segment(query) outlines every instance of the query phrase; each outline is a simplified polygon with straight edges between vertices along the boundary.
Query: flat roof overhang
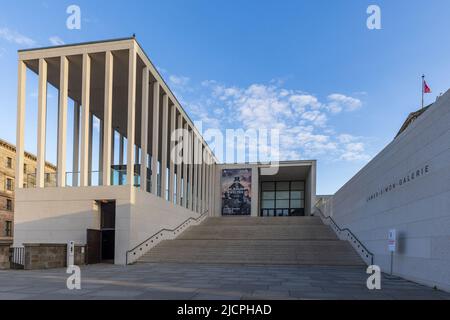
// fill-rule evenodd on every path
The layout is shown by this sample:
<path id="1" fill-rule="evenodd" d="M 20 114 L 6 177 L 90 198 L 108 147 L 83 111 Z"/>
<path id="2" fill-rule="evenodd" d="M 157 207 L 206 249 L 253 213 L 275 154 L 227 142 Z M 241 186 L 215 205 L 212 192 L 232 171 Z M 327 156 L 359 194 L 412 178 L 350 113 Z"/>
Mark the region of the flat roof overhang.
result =
<path id="1" fill-rule="evenodd" d="M 261 165 L 260 168 L 259 182 L 282 181 L 307 180 L 309 174 L 311 170 L 316 164 L 316 160 L 300 160 L 298 161 L 283 161 L 278 164 L 278 172 L 274 174 L 264 174 L 265 168 L 271 168 L 268 166 Z M 268 170 L 273 170 L 272 168 Z"/>
<path id="2" fill-rule="evenodd" d="M 82 94 L 82 55 L 86 53 L 91 56 L 91 92 L 90 111 L 97 117 L 103 120 L 104 103 L 105 52 L 110 51 L 114 54 L 114 69 L 113 74 L 114 80 L 113 97 L 113 127 L 124 136 L 127 136 L 128 73 L 128 52 L 134 45 L 137 53 L 137 70 L 146 66 L 150 69 L 150 82 L 158 81 L 162 89 L 161 94 L 167 94 L 172 104 L 176 105 L 180 113 L 211 153 L 216 163 L 218 162 L 213 153 L 197 128 L 156 68 L 138 42 L 134 37 L 123 38 L 46 47 L 18 50 L 19 61 L 24 61 L 29 69 L 38 75 L 39 65 L 39 59 L 46 59 L 48 66 L 48 82 L 59 91 L 60 83 L 60 56 L 66 56 L 70 62 L 69 77 L 69 90 L 68 94 L 71 99 L 80 103 Z M 139 119 L 141 114 L 141 95 L 142 79 L 141 72 L 137 71 L 136 118 Z M 135 143 L 140 146 L 141 134 L 136 134 Z M 136 133 L 140 132 L 140 121 L 136 121 Z M 149 141 L 151 141 L 152 126 L 149 122 Z M 152 89 L 148 100 L 152 102 Z"/>

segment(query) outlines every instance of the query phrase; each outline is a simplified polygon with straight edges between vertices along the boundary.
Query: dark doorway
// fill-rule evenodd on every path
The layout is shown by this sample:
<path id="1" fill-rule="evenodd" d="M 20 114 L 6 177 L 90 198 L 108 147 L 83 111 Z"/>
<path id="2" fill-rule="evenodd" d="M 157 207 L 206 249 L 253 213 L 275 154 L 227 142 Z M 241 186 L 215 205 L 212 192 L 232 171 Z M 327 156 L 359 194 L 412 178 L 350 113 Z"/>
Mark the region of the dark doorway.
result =
<path id="1" fill-rule="evenodd" d="M 101 232 L 100 230 L 96 230 L 88 229 L 87 232 L 87 264 L 93 264 L 100 263 L 102 254 L 101 253 Z"/>
<path id="2" fill-rule="evenodd" d="M 116 206 L 115 201 L 100 201 L 101 221 L 101 260 L 105 262 L 114 262 L 115 240 L 115 210 Z"/>
<path id="3" fill-rule="evenodd" d="M 113 230 L 102 230 L 102 261 L 108 261 L 113 262 L 114 260 L 115 237 L 115 231 Z"/>
<path id="4" fill-rule="evenodd" d="M 100 230 L 87 229 L 87 264 L 94 264 L 102 262 L 108 262 L 113 263 L 115 258 L 114 254 L 115 250 L 115 211 L 116 206 L 115 201 L 97 201 L 100 211 Z"/>

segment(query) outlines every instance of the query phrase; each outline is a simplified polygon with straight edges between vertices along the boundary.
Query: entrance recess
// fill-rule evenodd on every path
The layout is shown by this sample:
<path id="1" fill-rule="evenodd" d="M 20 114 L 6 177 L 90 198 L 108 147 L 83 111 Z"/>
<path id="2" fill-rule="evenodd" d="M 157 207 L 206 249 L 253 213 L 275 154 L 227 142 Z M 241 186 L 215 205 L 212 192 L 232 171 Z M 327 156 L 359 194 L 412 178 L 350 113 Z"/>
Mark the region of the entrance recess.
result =
<path id="1" fill-rule="evenodd" d="M 270 181 L 270 182 L 261 182 L 261 209 L 260 216 L 305 216 L 305 181 Z"/>
<path id="2" fill-rule="evenodd" d="M 93 264 L 103 262 L 114 262 L 115 242 L 115 213 L 116 205 L 115 201 L 98 201 L 100 212 L 100 230 L 87 229 L 88 260 L 88 264 Z"/>
<path id="3" fill-rule="evenodd" d="M 101 201 L 101 225 L 102 241 L 101 245 L 102 251 L 102 261 L 114 261 L 115 239 L 115 208 L 116 206 L 115 201 Z"/>

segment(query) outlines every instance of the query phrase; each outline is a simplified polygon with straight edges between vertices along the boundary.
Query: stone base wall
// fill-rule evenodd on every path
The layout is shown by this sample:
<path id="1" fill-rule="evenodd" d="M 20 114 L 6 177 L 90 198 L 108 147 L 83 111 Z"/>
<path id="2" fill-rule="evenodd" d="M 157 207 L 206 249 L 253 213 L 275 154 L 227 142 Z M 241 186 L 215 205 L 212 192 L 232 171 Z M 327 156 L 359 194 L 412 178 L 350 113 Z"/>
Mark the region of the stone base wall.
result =
<path id="1" fill-rule="evenodd" d="M 0 241 L 0 270 L 5 269 L 9 269 L 10 267 L 10 263 L 9 259 L 10 253 L 10 247 L 12 244 L 12 242 L 6 242 Z"/>
<path id="2" fill-rule="evenodd" d="M 67 244 L 24 244 L 25 248 L 25 269 L 28 270 L 42 269 L 59 268 L 67 267 Z M 86 249 L 84 245 L 75 245 L 75 265 L 85 265 L 86 253 Z"/>

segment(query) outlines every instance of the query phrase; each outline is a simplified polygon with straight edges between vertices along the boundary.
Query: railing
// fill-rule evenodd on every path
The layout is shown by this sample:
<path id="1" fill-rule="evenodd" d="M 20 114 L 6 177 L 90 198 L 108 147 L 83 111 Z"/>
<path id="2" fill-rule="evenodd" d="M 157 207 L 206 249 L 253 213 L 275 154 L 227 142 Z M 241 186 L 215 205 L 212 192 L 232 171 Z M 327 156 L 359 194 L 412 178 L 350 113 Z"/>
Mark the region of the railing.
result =
<path id="1" fill-rule="evenodd" d="M 111 168 L 111 176 L 110 185 L 115 186 L 127 185 L 127 171 L 126 166 L 121 166 L 124 168 Z M 81 176 L 80 172 L 65 172 L 65 181 L 66 179 L 65 187 L 79 187 L 80 185 Z M 102 177 L 103 171 L 89 171 L 88 174 L 89 186 L 99 186 L 103 185 Z M 57 172 L 52 172 L 50 173 L 45 173 L 44 187 L 57 187 Z M 37 184 L 36 173 L 28 173 L 25 178 L 25 188 L 35 188 Z M 135 169 L 133 180 L 133 187 L 140 187 L 141 179 L 139 172 Z M 149 176 L 146 180 L 146 189 L 149 193 L 151 189 L 151 180 Z"/>
<path id="2" fill-rule="evenodd" d="M 144 254 L 154 247 L 163 240 L 170 240 L 175 238 L 188 227 L 194 224 L 196 225 L 202 222 L 204 218 L 206 218 L 208 211 L 205 211 L 203 214 L 196 218 L 191 217 L 187 219 L 177 227 L 173 229 L 168 229 L 164 228 L 160 230 L 144 241 L 132 249 L 126 252 L 126 265 L 133 263 Z"/>
<path id="3" fill-rule="evenodd" d="M 25 247 L 21 246 L 17 247 L 12 247 L 12 253 L 10 259 L 11 264 L 13 269 L 23 269 L 25 265 Z"/>
<path id="4" fill-rule="evenodd" d="M 330 225 L 340 239 L 345 239 L 350 242 L 352 246 L 368 265 L 373 265 L 374 256 L 354 234 L 350 229 L 346 228 L 341 228 L 335 221 L 331 216 L 325 216 L 320 208 L 315 206 L 316 211 L 320 214 L 322 221 L 327 224 Z"/>

